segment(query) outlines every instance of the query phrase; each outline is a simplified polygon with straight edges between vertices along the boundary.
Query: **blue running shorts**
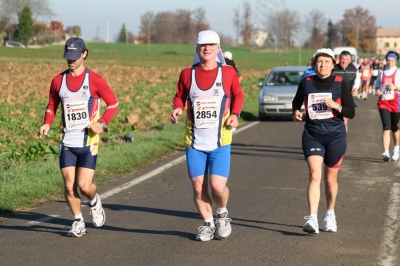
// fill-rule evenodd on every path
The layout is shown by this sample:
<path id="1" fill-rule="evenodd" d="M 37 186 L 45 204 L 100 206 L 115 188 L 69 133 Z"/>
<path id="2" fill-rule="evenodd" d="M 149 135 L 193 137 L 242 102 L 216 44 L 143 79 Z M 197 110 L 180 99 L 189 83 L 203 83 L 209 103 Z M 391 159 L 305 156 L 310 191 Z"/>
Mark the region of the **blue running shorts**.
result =
<path id="1" fill-rule="evenodd" d="M 186 147 L 186 158 L 188 173 L 190 178 L 193 178 L 209 174 L 222 176 L 228 178 L 229 176 L 230 165 L 231 145 L 226 145 L 218 148 L 212 151 L 200 151 L 192 148 Z"/>
<path id="2" fill-rule="evenodd" d="M 331 168 L 339 168 L 345 154 L 347 146 L 347 137 L 346 133 L 342 134 L 335 138 L 327 139 L 317 139 L 311 136 L 307 132 L 303 132 L 302 143 L 303 153 L 306 160 L 310 156 L 316 155 L 320 156 L 324 158 L 324 164 Z"/>
<path id="3" fill-rule="evenodd" d="M 96 167 L 97 155 L 93 155 L 91 151 L 91 146 L 83 147 L 67 147 L 63 145 L 60 145 L 59 159 L 60 169 L 63 168 L 72 166 L 79 167 L 87 168 L 95 170 Z"/>

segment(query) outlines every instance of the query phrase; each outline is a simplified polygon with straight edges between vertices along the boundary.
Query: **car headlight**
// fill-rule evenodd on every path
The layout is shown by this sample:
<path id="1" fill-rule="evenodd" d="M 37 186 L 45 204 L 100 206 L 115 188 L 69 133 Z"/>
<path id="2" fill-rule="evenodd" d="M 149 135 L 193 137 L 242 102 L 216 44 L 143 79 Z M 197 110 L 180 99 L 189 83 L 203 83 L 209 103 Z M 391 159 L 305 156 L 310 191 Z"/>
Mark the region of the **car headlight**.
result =
<path id="1" fill-rule="evenodd" d="M 271 101 L 277 101 L 277 96 L 265 94 L 262 99 L 263 99 L 264 102 Z"/>

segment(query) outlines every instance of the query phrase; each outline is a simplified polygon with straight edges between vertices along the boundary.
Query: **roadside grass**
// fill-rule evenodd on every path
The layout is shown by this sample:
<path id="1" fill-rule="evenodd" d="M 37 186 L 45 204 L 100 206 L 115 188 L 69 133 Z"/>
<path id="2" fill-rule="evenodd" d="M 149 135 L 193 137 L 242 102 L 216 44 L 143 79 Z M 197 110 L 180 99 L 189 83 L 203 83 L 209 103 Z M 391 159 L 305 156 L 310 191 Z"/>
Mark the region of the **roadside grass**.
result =
<path id="1" fill-rule="evenodd" d="M 86 65 L 104 77 L 115 92 L 120 102 L 119 111 L 102 136 L 95 179 L 96 183 L 103 184 L 122 175 L 131 173 L 164 157 L 183 149 L 184 125 L 184 116 L 178 125 L 170 125 L 169 120 L 172 100 L 181 69 L 190 65 L 193 61 L 194 45 L 151 45 L 149 53 L 147 45 L 107 44 L 88 43 L 89 55 Z M 62 56 L 63 46 L 50 46 L 40 49 L 12 49 L 0 47 L 0 69 L 5 78 L 0 81 L 0 156 L 0 216 L 4 216 L 13 212 L 23 210 L 62 196 L 63 183 L 58 164 L 58 127 L 60 119 L 59 112 L 48 135 L 42 142 L 36 136 L 37 130 L 42 123 L 51 78 L 66 68 Z M 258 112 L 257 96 L 259 91 L 256 83 L 264 79 L 270 68 L 288 62 L 295 62 L 299 55 L 297 50 L 283 52 L 281 61 L 276 61 L 276 53 L 252 50 L 246 47 L 227 47 L 234 55 L 234 59 L 245 77 L 242 85 L 245 97 L 245 102 L 240 123 L 257 120 Z M 137 113 L 142 124 L 129 125 L 127 117 Z M 133 142 L 125 142 L 123 137 L 128 134 L 134 136 Z M 302 57 L 307 58 L 309 51 L 302 51 Z"/>

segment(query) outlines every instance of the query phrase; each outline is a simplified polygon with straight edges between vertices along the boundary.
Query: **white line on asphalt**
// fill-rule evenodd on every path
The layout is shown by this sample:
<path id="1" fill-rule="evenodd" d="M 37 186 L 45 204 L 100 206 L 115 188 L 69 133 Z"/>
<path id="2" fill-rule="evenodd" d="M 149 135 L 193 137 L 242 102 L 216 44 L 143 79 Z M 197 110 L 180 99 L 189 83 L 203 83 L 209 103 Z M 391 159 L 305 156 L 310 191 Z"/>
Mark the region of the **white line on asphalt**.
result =
<path id="1" fill-rule="evenodd" d="M 396 234 L 398 233 L 399 223 L 398 215 L 399 215 L 400 190 L 400 183 L 394 183 L 391 189 L 390 197 L 389 202 L 387 213 L 387 217 L 385 223 L 383 241 L 382 240 L 380 251 L 378 255 L 378 261 L 379 265 L 386 266 L 390 266 L 394 265 L 396 259 L 397 247 L 398 240 L 396 238 Z"/>
<path id="2" fill-rule="evenodd" d="M 38 224 L 47 222 L 55 218 L 61 216 L 59 215 L 50 215 L 42 217 L 37 220 L 28 222 L 29 225 L 36 225 Z"/>
<path id="3" fill-rule="evenodd" d="M 106 192 L 100 195 L 101 199 L 104 199 L 116 194 L 138 184 L 159 174 L 172 167 L 186 160 L 185 155 L 184 155 L 168 163 L 163 165 L 148 173 L 132 180 L 132 181 L 128 182 Z M 37 224 L 48 221 L 60 215 L 53 215 L 51 216 L 46 216 L 35 221 L 27 222 L 31 225 L 33 224 Z M 242 127 L 234 131 L 233 134 L 237 134 L 259 123 L 259 121 L 249 123 Z"/>

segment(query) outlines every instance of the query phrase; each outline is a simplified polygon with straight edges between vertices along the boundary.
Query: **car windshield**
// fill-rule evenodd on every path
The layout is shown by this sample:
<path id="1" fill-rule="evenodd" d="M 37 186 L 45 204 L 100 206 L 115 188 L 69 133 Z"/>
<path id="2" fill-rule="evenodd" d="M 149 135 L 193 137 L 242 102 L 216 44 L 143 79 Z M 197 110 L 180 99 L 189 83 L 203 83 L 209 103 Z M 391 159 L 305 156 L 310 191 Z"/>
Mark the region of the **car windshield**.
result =
<path id="1" fill-rule="evenodd" d="M 304 72 L 305 71 L 273 71 L 275 72 L 271 72 L 266 81 L 265 85 L 270 86 L 289 86 L 298 85 L 302 76 Z"/>

